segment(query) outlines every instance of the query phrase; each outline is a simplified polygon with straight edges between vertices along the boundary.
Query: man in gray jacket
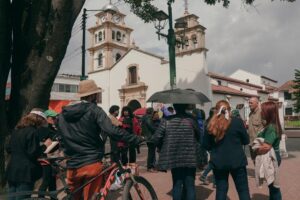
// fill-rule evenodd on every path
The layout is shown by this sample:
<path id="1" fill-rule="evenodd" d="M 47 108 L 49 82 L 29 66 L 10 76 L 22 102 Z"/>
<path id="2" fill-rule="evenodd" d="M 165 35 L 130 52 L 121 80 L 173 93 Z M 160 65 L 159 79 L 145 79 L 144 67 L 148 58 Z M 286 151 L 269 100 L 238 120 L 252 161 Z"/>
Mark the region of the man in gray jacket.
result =
<path id="1" fill-rule="evenodd" d="M 251 99 L 250 97 L 249 104 L 250 110 L 248 128 L 248 132 L 250 139 L 250 144 L 251 146 L 253 142 L 257 136 L 258 132 L 262 131 L 263 127 L 263 124 L 261 116 L 261 110 L 259 105 L 259 101 L 257 97 L 252 97 Z M 255 154 L 250 146 L 250 152 L 251 158 L 254 162 L 255 158 Z"/>
<path id="2" fill-rule="evenodd" d="M 113 125 L 111 121 L 102 108 L 98 107 L 97 103 L 101 89 L 99 89 L 93 80 L 84 80 L 79 83 L 79 88 L 78 95 L 81 99 L 80 102 L 63 108 L 62 114 L 58 117 L 58 127 L 62 135 L 64 143 L 66 156 L 71 157 L 67 161 L 67 181 L 71 191 L 73 191 L 88 180 L 102 172 L 103 166 L 101 161 L 104 153 L 104 144 L 103 133 L 107 134 L 115 140 L 123 140 L 135 146 L 144 140 L 140 137 L 129 133 Z M 99 192 L 101 188 L 102 177 L 100 177 L 83 188 L 83 195 L 85 200 L 90 200 L 95 192 Z M 73 197 L 74 200 L 78 200 L 81 199 L 82 193 L 78 191 Z"/>

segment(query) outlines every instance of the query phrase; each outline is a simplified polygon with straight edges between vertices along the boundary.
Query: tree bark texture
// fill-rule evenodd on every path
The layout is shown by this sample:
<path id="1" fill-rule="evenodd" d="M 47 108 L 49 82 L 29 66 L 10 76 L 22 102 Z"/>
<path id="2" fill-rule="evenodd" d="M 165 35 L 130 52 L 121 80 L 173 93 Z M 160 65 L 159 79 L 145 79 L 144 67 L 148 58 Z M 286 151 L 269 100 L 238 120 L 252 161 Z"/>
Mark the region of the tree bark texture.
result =
<path id="1" fill-rule="evenodd" d="M 4 139 L 8 132 L 12 130 L 22 115 L 26 114 L 33 108 L 37 107 L 47 109 L 49 101 L 51 89 L 55 78 L 58 72 L 69 42 L 71 35 L 72 27 L 85 1 L 84 0 L 0 0 L 0 99 L 0 175 L 2 180 L 4 167 L 3 147 Z M 8 74 L 11 69 L 11 92 L 9 104 L 5 102 L 5 90 Z"/>

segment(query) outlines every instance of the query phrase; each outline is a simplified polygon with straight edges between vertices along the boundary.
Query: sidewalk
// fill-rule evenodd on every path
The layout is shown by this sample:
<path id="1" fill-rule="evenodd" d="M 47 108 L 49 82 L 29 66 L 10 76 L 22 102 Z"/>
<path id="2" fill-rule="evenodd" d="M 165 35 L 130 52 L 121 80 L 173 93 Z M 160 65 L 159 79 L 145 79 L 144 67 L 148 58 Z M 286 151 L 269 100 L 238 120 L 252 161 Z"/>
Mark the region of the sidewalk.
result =
<path id="1" fill-rule="evenodd" d="M 294 152 L 289 152 L 289 158 L 283 159 L 280 168 L 280 182 L 283 199 L 288 200 L 300 200 L 300 152 L 296 151 Z M 157 193 L 159 200 L 170 200 L 173 198 L 171 196 L 172 180 L 170 172 L 166 173 L 161 172 L 157 173 L 151 173 L 147 172 L 145 168 L 141 166 L 140 175 L 145 177 L 150 181 Z M 268 200 L 268 188 L 266 184 L 261 188 L 257 188 L 255 184 L 254 171 L 254 167 L 252 161 L 249 160 L 248 171 L 248 176 L 250 192 L 253 200 Z M 196 185 L 197 200 L 214 200 L 215 196 L 215 190 L 211 184 L 207 186 L 200 184 L 199 177 L 201 173 L 197 170 Z M 237 193 L 232 179 L 230 178 L 228 197 L 229 200 L 238 200 Z M 207 179 L 211 181 L 211 173 Z"/>

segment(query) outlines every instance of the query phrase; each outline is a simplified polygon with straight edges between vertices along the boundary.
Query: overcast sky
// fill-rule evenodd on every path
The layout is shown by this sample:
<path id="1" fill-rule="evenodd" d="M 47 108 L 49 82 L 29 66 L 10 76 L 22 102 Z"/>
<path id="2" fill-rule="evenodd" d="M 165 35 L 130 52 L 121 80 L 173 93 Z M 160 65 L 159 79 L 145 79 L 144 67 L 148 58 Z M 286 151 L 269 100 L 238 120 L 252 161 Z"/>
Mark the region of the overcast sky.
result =
<path id="1" fill-rule="evenodd" d="M 300 0 L 293 3 L 284 2 L 277 0 L 271 3 L 271 0 L 257 0 L 253 6 L 247 6 L 243 4 L 241 0 L 237 0 L 231 1 L 229 8 L 223 8 L 221 4 L 214 6 L 207 5 L 201 0 L 189 0 L 188 11 L 192 14 L 198 15 L 200 24 L 207 28 L 206 33 L 206 46 L 209 50 L 207 59 L 209 71 L 229 75 L 238 69 L 242 69 L 269 77 L 276 80 L 281 84 L 290 79 L 294 79 L 294 69 L 300 69 Z M 168 60 L 168 54 L 167 43 L 163 40 L 158 40 L 153 23 L 144 24 L 143 21 L 130 12 L 129 6 L 123 3 L 123 1 L 114 0 L 120 11 L 127 15 L 125 21 L 128 26 L 134 29 L 132 36 L 137 46 L 144 50 L 157 54 L 164 55 Z M 60 73 L 81 74 L 81 49 L 82 35 L 80 29 L 81 13 L 74 25 L 73 33 Z M 88 9 L 100 9 L 110 1 L 106 0 L 87 0 L 84 7 Z M 176 19 L 184 14 L 184 0 L 175 0 L 173 6 L 173 15 Z M 161 9 L 167 12 L 167 0 L 157 0 L 153 2 Z M 88 28 L 95 24 L 94 12 L 88 12 Z M 89 43 L 87 43 L 87 48 L 89 47 Z"/>

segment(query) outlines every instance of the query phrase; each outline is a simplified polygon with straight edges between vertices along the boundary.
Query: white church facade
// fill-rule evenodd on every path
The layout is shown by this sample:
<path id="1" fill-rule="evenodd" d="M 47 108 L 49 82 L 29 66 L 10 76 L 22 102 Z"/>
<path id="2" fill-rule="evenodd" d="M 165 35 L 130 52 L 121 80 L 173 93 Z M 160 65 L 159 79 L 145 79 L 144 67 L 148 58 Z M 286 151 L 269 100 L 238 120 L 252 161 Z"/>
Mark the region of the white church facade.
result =
<path id="1" fill-rule="evenodd" d="M 89 79 L 93 79 L 102 90 L 100 106 L 106 111 L 113 105 L 118 105 L 121 107 L 128 105 L 134 109 L 141 107 L 151 106 L 151 103 L 146 102 L 149 97 L 154 93 L 163 90 L 170 89 L 169 62 L 162 57 L 149 52 L 144 51 L 138 48 L 131 39 L 131 32 L 134 30 L 125 25 L 125 15 L 120 12 L 115 6 L 108 4 L 100 12 L 96 14 L 97 19 L 95 25 L 89 29 L 92 46 L 88 49 L 90 56 L 88 75 Z M 176 87 L 185 89 L 188 88 L 203 92 L 207 96 L 212 100 L 212 93 L 210 81 L 207 75 L 206 56 L 207 50 L 205 47 L 205 28 L 199 24 L 197 15 L 185 13 L 185 15 L 177 20 L 184 20 L 188 26 L 184 35 L 185 45 L 176 47 Z M 182 30 L 175 30 L 176 37 L 182 37 Z M 212 105 L 209 103 L 204 107 L 208 108 Z"/>

